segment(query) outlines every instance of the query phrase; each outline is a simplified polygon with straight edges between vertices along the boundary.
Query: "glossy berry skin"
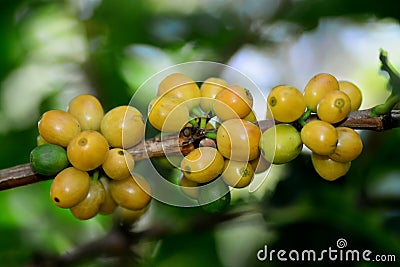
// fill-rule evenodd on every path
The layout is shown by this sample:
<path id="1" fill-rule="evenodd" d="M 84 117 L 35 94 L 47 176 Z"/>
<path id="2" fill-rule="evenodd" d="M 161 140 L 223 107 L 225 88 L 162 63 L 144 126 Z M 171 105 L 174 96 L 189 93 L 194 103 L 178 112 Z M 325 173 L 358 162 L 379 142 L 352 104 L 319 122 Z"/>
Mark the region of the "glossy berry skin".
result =
<path id="1" fill-rule="evenodd" d="M 217 135 L 217 146 L 219 151 L 224 157 L 232 160 L 241 161 L 250 161 L 258 157 L 260 153 L 259 148 L 259 141 L 261 136 L 261 132 L 259 128 L 254 124 L 248 121 L 240 119 L 233 119 L 223 122 L 222 125 L 218 128 Z"/>
<path id="2" fill-rule="evenodd" d="M 354 111 L 359 109 L 361 105 L 362 101 L 362 93 L 360 89 L 354 83 L 347 81 L 339 81 L 339 90 L 345 92 L 349 97 L 351 101 L 351 110 Z"/>
<path id="3" fill-rule="evenodd" d="M 186 75 L 181 73 L 173 73 L 164 78 L 160 83 L 157 92 L 157 96 L 166 96 L 179 98 L 180 102 L 185 102 L 189 100 L 193 100 L 187 103 L 189 108 L 190 108 L 199 104 L 200 91 L 198 86 L 195 81 Z"/>
<path id="4" fill-rule="evenodd" d="M 104 115 L 103 107 L 98 99 L 92 95 L 88 94 L 83 94 L 78 96 L 71 100 L 67 109 L 67 112 L 73 115 L 78 121 L 80 125 L 82 130 L 94 130 L 99 131 L 100 127 L 101 121 Z"/>
<path id="5" fill-rule="evenodd" d="M 50 144 L 44 144 L 39 146 L 38 146 L 33 149 L 30 154 L 30 161 L 32 168 L 35 172 L 43 175 L 50 176 L 55 175 L 69 165 L 67 154 L 64 148 L 56 145 Z"/>
<path id="6" fill-rule="evenodd" d="M 291 86 L 285 85 L 281 85 L 273 88 L 268 96 L 267 101 L 271 112 L 274 119 L 281 122 L 292 122 L 300 118 L 304 112 L 306 108 L 306 103 L 304 99 L 303 94 L 296 88 Z"/>
<path id="7" fill-rule="evenodd" d="M 102 167 L 107 176 L 111 178 L 116 180 L 120 180 L 128 177 L 135 166 L 135 162 L 133 157 L 130 153 L 123 149 L 119 148 L 113 148 L 108 151 L 106 158 L 102 165 Z"/>
<path id="8" fill-rule="evenodd" d="M 43 114 L 41 118 L 38 123 L 38 128 L 40 134 L 46 142 L 64 147 L 66 147 L 71 140 L 79 133 L 81 132 L 81 128 L 78 121 L 74 116 L 67 112 L 60 110 L 49 110 Z"/>
<path id="9" fill-rule="evenodd" d="M 118 205 L 131 210 L 139 210 L 144 208 L 149 204 L 151 199 L 150 194 L 150 186 L 147 181 L 137 174 L 134 174 L 134 176 L 130 176 L 127 178 L 120 180 L 113 180 L 109 183 L 110 187 L 110 192 L 112 197 Z"/>
<path id="10" fill-rule="evenodd" d="M 186 104 L 182 103 L 182 101 L 175 97 L 167 96 L 161 96 L 154 100 L 149 109 L 148 119 L 151 125 L 155 128 L 160 131 L 167 132 L 177 132 L 181 130 L 186 124 L 189 120 L 189 110 Z"/>
<path id="11" fill-rule="evenodd" d="M 82 220 L 86 220 L 90 219 L 94 217 L 98 214 L 100 207 L 105 199 L 105 190 L 102 184 L 98 181 L 91 181 L 88 194 L 86 196 L 83 200 L 73 207 L 69 209 L 75 218 Z"/>
<path id="12" fill-rule="evenodd" d="M 137 144 L 141 141 L 144 136 L 145 130 L 145 126 L 142 115 L 139 110 L 131 106 L 118 106 L 108 111 L 104 116 L 101 122 L 100 128 L 102 133 L 108 142 L 111 147 L 128 148 Z"/>
<path id="13" fill-rule="evenodd" d="M 199 184 L 198 183 L 188 179 L 183 175 L 182 174 L 180 181 L 179 179 L 179 184 L 180 188 L 184 194 L 194 199 L 198 199 L 198 188 Z"/>
<path id="14" fill-rule="evenodd" d="M 351 164 L 351 162 L 338 162 L 333 160 L 327 156 L 319 155 L 315 153 L 312 153 L 312 157 L 311 155 L 313 165 L 317 173 L 324 179 L 329 181 L 333 181 L 343 176 L 347 173 L 350 168 Z"/>
<path id="15" fill-rule="evenodd" d="M 199 187 L 199 191 L 198 202 L 201 207 L 206 211 L 212 213 L 219 213 L 225 211 L 229 205 L 231 200 L 231 194 L 228 185 L 226 185 L 222 179 L 218 178 L 215 182 L 213 182 L 212 186 L 203 186 Z"/>
<path id="16" fill-rule="evenodd" d="M 216 95 L 214 104 L 213 108 L 216 116 L 223 121 L 236 118 L 243 118 L 247 116 L 251 112 L 253 104 L 253 98 L 250 91 L 245 88 L 238 86 L 234 85 L 223 89 Z"/>
<path id="17" fill-rule="evenodd" d="M 102 185 L 104 189 L 105 195 L 103 203 L 100 205 L 99 209 L 99 213 L 102 214 L 108 214 L 112 213 L 116 209 L 118 205 L 117 204 L 112 197 L 110 192 L 110 188 L 109 184 L 110 182 L 108 178 L 104 176 L 102 177 L 100 177 L 99 181 Z"/>
<path id="18" fill-rule="evenodd" d="M 276 164 L 283 164 L 291 161 L 297 157 L 302 151 L 303 145 L 300 135 L 296 128 L 291 125 L 287 124 L 278 124 L 266 130 L 262 135 L 260 141 L 260 145 L 261 155 L 269 162 Z"/>
<path id="19" fill-rule="evenodd" d="M 302 128 L 301 133 L 301 138 L 303 143 L 312 151 L 318 154 L 323 155 L 331 155 L 335 151 L 338 140 L 338 135 L 336 129 L 330 124 L 326 122 L 318 120 L 313 121 L 309 122 Z"/>
<path id="20" fill-rule="evenodd" d="M 216 95 L 223 89 L 227 87 L 228 85 L 226 81 L 222 79 L 214 77 L 213 77 L 206 79 L 202 84 L 200 88 L 200 93 L 201 97 L 200 101 L 200 105 L 203 111 L 207 113 L 211 111 L 213 107 L 215 100 Z"/>
<path id="21" fill-rule="evenodd" d="M 325 96 L 327 92 L 334 90 L 339 90 L 339 84 L 337 80 L 333 75 L 326 73 L 319 73 L 311 78 L 307 84 L 304 90 L 304 98 L 306 102 L 307 106 L 311 111 L 316 112 L 317 110 L 317 106 L 320 100 Z"/>
<path id="22" fill-rule="evenodd" d="M 62 208 L 70 208 L 74 206 L 80 202 L 85 198 L 89 191 L 90 183 L 90 178 L 88 173 L 77 169 L 73 167 L 69 167 L 58 173 L 52 182 L 50 189 L 50 197 L 54 204 Z"/>
<path id="23" fill-rule="evenodd" d="M 92 170 L 100 166 L 105 161 L 109 148 L 108 142 L 103 135 L 96 131 L 88 130 L 89 131 L 84 131 L 79 134 L 72 139 L 67 148 L 67 152 L 68 158 L 71 164 L 78 169 L 83 171 L 87 171 Z"/>
<path id="24" fill-rule="evenodd" d="M 351 101 L 347 94 L 343 92 L 338 90 L 333 90 L 335 91 L 328 92 L 320 101 L 317 106 L 317 114 L 319 119 L 333 124 L 337 123 L 343 120 L 347 117 L 351 110 Z"/>
<path id="25" fill-rule="evenodd" d="M 335 150 L 333 154 L 329 155 L 330 158 L 336 161 L 341 162 L 348 162 L 353 160 L 357 158 L 361 153 L 363 148 L 363 144 L 361 139 L 358 133 L 352 129 L 347 127 L 338 127 L 336 128 L 338 135 L 338 142 Z"/>
<path id="26" fill-rule="evenodd" d="M 234 161 L 226 159 L 224 163 L 224 168 L 222 173 L 221 176 L 224 182 L 228 185 L 235 188 L 243 188 L 249 185 L 254 175 L 254 170 L 252 166 L 249 162 Z"/>
<path id="27" fill-rule="evenodd" d="M 199 183 L 205 183 L 210 181 L 217 177 L 222 171 L 224 160 L 222 156 L 218 151 L 218 150 L 212 147 L 199 147 L 192 151 L 182 159 L 181 164 L 181 169 L 185 177 L 190 180 Z"/>

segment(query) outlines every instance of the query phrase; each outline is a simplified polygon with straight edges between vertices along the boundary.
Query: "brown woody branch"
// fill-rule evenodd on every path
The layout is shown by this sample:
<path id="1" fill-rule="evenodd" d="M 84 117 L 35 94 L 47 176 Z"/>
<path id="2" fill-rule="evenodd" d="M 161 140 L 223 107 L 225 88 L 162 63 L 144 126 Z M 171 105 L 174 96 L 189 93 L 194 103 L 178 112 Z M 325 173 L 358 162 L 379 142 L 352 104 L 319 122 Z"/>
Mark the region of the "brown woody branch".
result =
<path id="1" fill-rule="evenodd" d="M 128 149 L 136 161 L 142 160 L 147 158 L 160 157 L 166 154 L 181 154 L 186 155 L 195 148 L 194 139 L 190 136 L 186 136 L 180 133 L 179 137 L 173 136 L 166 137 L 162 139 L 158 137 L 149 139 L 135 146 Z M 346 120 L 338 124 L 338 126 L 344 126 L 355 129 L 361 130 L 384 131 L 400 127 L 400 110 L 394 110 L 389 114 L 382 115 L 375 117 L 370 116 L 370 109 L 351 112 Z M 31 165 L 28 163 L 0 170 L 0 191 L 34 183 L 51 179 L 54 177 L 43 176 L 36 173 L 32 170 Z M 258 121 L 259 128 L 263 131 L 274 125 L 275 121 L 271 120 Z M 312 120 L 316 119 L 316 115 L 311 115 L 308 120 Z M 200 139 L 205 136 L 197 136 L 196 139 Z"/>

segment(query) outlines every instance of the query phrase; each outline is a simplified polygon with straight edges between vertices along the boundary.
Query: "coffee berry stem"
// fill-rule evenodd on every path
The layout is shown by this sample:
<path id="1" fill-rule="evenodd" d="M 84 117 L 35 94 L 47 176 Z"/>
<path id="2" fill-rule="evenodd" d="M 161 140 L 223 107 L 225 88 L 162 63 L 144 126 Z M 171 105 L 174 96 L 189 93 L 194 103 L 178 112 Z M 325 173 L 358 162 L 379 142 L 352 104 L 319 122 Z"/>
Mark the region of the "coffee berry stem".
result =
<path id="1" fill-rule="evenodd" d="M 299 124 L 303 127 L 304 125 L 305 127 L 306 121 L 310 116 L 312 112 L 312 109 L 311 111 L 308 107 L 305 112 L 303 114 L 298 120 Z"/>
<path id="2" fill-rule="evenodd" d="M 390 113 L 400 101 L 400 75 L 397 71 L 391 64 L 388 59 L 387 52 L 381 49 L 380 53 L 379 58 L 381 62 L 381 70 L 387 72 L 389 76 L 389 88 L 391 91 L 391 93 L 385 102 L 374 107 L 371 110 L 370 117 L 374 117 L 385 114 Z"/>
<path id="3" fill-rule="evenodd" d="M 99 177 L 99 171 L 100 170 L 96 169 L 93 174 L 92 177 L 93 181 L 96 182 L 98 181 Z"/>
<path id="4" fill-rule="evenodd" d="M 394 94 L 392 93 L 387 99 L 384 104 L 381 104 L 376 106 L 371 109 L 371 117 L 375 117 L 379 115 L 390 113 L 392 109 L 396 106 L 396 104 L 400 102 L 400 95 Z"/>

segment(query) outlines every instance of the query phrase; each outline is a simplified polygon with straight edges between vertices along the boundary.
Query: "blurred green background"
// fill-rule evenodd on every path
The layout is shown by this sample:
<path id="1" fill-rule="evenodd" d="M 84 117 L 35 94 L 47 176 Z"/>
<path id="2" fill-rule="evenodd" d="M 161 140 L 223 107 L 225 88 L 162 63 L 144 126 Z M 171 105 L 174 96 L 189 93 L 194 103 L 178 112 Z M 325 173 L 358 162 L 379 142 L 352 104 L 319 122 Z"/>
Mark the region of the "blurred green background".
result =
<path id="1" fill-rule="evenodd" d="M 49 109 L 65 109 L 70 99 L 81 93 L 91 93 L 99 97 L 105 109 L 128 103 L 136 89 L 152 75 L 174 64 L 197 60 L 205 60 L 224 63 L 236 68 L 254 81 L 266 94 L 275 85 L 286 83 L 302 89 L 313 74 L 326 71 L 341 79 L 347 79 L 357 84 L 364 93 L 363 109 L 385 101 L 387 77 L 379 71 L 379 48 L 387 49 L 391 62 L 400 69 L 400 14 L 397 1 L 291 0 L 188 0 L 102 0 L 26 1 L 1 1 L 0 7 L 0 169 L 28 162 L 30 150 L 36 145 L 37 124 L 40 114 Z M 384 133 L 362 132 L 364 152 L 353 164 L 349 173 L 334 183 L 325 182 L 317 176 L 306 152 L 286 166 L 274 166 L 262 188 L 251 194 L 244 190 L 234 191 L 232 207 L 258 206 L 264 215 L 245 216 L 208 231 L 174 236 L 161 241 L 145 242 L 139 246 L 140 266 L 287 266 L 292 262 L 257 261 L 256 253 L 265 246 L 276 250 L 337 248 L 336 241 L 340 238 L 347 239 L 347 249 L 371 250 L 375 254 L 393 254 L 400 262 L 400 169 L 399 165 L 400 129 L 395 129 Z M 112 225 L 111 217 L 102 216 L 82 222 L 73 218 L 69 211 L 56 208 L 48 197 L 50 181 L 0 192 L 0 266 L 22 266 L 31 261 L 35 252 L 60 254 L 104 235 Z M 170 207 L 154 202 L 148 214 L 137 226 L 145 228 L 155 222 L 183 223 L 188 221 L 194 210 Z M 78 266 L 113 266 L 114 261 L 99 258 Z M 340 262 L 344 266 L 378 266 L 376 262 Z M 336 266 L 339 262 L 327 261 L 326 265 Z M 307 266 L 313 262 L 302 262 Z"/>

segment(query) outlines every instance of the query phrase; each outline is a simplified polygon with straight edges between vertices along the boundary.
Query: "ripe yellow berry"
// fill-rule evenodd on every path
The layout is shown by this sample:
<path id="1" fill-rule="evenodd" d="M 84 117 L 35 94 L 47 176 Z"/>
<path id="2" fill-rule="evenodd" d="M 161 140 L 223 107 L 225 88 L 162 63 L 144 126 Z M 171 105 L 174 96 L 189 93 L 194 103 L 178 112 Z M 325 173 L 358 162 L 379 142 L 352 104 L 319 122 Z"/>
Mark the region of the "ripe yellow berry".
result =
<path id="1" fill-rule="evenodd" d="M 192 151 L 182 159 L 181 164 L 181 169 L 185 177 L 188 179 L 198 183 L 205 183 L 210 181 L 217 177 L 222 171 L 224 160 L 222 156 L 218 151 L 218 150 L 212 147 L 199 147 Z"/>
<path id="2" fill-rule="evenodd" d="M 319 155 L 315 153 L 312 153 L 312 157 L 311 155 L 313 165 L 315 169 L 320 176 L 326 180 L 331 181 L 333 181 L 343 176 L 349 171 L 351 164 L 351 162 L 338 162 L 333 160 L 328 156 Z"/>
<path id="3" fill-rule="evenodd" d="M 72 139 L 67 148 L 67 152 L 68 158 L 71 164 L 78 169 L 83 171 L 87 171 L 92 170 L 100 166 L 105 161 L 109 148 L 107 140 L 97 131 L 90 130 L 88 131 L 84 131 L 79 134 L 73 139 Z"/>
<path id="4" fill-rule="evenodd" d="M 189 110 L 186 104 L 182 103 L 182 101 L 176 97 L 166 96 L 161 96 L 154 100 L 149 109 L 148 119 L 153 127 L 160 131 L 167 132 L 177 132 L 181 130 L 186 124 L 189 120 Z"/>
<path id="5" fill-rule="evenodd" d="M 250 91 L 247 89 L 236 85 L 224 88 L 216 95 L 214 104 L 213 108 L 216 115 L 219 118 L 223 121 L 236 118 L 243 118 L 247 116 L 251 112 L 253 104 L 253 98 Z"/>
<path id="6" fill-rule="evenodd" d="M 304 144 L 311 150 L 316 153 L 322 155 L 330 155 L 335 151 L 338 140 L 338 135 L 336 129 L 330 124 L 326 122 L 318 120 L 313 121 L 309 122 L 302 128 L 301 133 L 301 139 Z"/>
<path id="7" fill-rule="evenodd" d="M 328 92 L 320 101 L 317 106 L 317 114 L 320 119 L 329 123 L 334 124 L 339 122 L 345 119 L 351 110 L 351 104 L 350 99 L 347 94 L 343 92 L 338 90 L 333 90 L 335 91 Z"/>
<path id="8" fill-rule="evenodd" d="M 102 167 L 107 176 L 111 178 L 116 180 L 120 180 L 126 178 L 132 173 L 129 173 L 133 170 L 135 163 L 133 156 L 125 150 L 120 148 L 113 148 L 108 151 L 106 158 L 102 165 Z"/>
<path id="9" fill-rule="evenodd" d="M 351 101 L 351 110 L 354 111 L 359 109 L 361 105 L 362 101 L 362 95 L 361 91 L 355 84 L 348 81 L 339 81 L 339 90 L 345 92 L 349 97 Z"/>
<path id="10" fill-rule="evenodd" d="M 107 140 L 112 147 L 127 148 L 131 147 L 137 144 L 141 141 L 144 136 L 145 132 L 145 126 L 142 115 L 139 110 L 131 106 L 119 106 L 112 109 L 105 114 L 101 122 L 101 132 Z"/>
<path id="11" fill-rule="evenodd" d="M 117 204 L 127 209 L 134 210 L 140 210 L 144 208 L 149 204 L 151 199 L 150 192 L 150 186 L 146 180 L 137 174 L 134 174 L 125 179 L 119 180 L 112 180 L 109 185 L 110 185 L 110 189 L 111 195 Z"/>
<path id="12" fill-rule="evenodd" d="M 164 78 L 160 83 L 157 92 L 157 96 L 165 96 L 174 97 L 178 98 L 181 102 L 187 102 L 189 108 L 198 105 L 200 101 L 200 91 L 198 86 L 195 81 L 186 75 L 181 73 L 173 73 Z"/>
<path id="13" fill-rule="evenodd" d="M 300 118 L 304 112 L 306 108 L 306 103 L 304 99 L 303 95 L 299 90 L 294 87 L 285 85 L 280 85 L 272 89 L 268 97 L 267 101 L 271 112 L 274 119 L 278 121 L 285 122 L 292 122 Z"/>
<path id="14" fill-rule="evenodd" d="M 330 158 L 336 161 L 341 162 L 348 162 L 353 160 L 357 158 L 361 154 L 363 147 L 362 141 L 358 133 L 352 129 L 347 127 L 338 127 L 336 128 L 338 135 L 338 141 L 337 146 L 333 154 L 329 155 Z"/>
<path id="15" fill-rule="evenodd" d="M 99 131 L 100 127 L 101 121 L 104 115 L 103 107 L 97 98 L 92 95 L 88 94 L 83 94 L 76 97 L 70 101 L 67 111 L 75 117 L 78 121 L 80 125 L 82 130 L 94 130 Z"/>
<path id="16" fill-rule="evenodd" d="M 223 89 L 227 87 L 227 83 L 225 80 L 218 78 L 213 77 L 206 79 L 202 84 L 200 88 L 200 93 L 202 98 L 200 100 L 200 105 L 203 111 L 208 112 L 212 110 L 215 100 L 216 95 Z"/>
<path id="17" fill-rule="evenodd" d="M 259 148 L 259 143 L 261 135 L 260 129 L 254 124 L 248 121 L 240 119 L 231 119 L 222 123 L 217 132 L 217 146 L 219 151 L 224 157 L 232 160 L 243 161 L 250 161 L 258 157 L 260 153 Z"/>
<path id="18" fill-rule="evenodd" d="M 317 110 L 317 106 L 320 100 L 325 96 L 327 92 L 334 90 L 339 90 L 339 84 L 337 80 L 333 75 L 326 73 L 319 73 L 310 79 L 306 86 L 304 90 L 304 98 L 306 102 L 307 106 L 311 111 L 316 112 Z"/>
<path id="19" fill-rule="evenodd" d="M 81 133 L 81 128 L 77 119 L 72 115 L 64 111 L 60 110 L 51 110 L 44 113 L 38 123 L 39 132 L 42 137 L 46 142 L 64 147 L 66 147 L 73 137 L 74 138 L 80 131 Z"/>
<path id="20" fill-rule="evenodd" d="M 54 204 L 62 208 L 70 208 L 74 206 L 80 202 L 85 198 L 89 191 L 90 183 L 90 178 L 87 172 L 82 171 L 77 169 L 73 167 L 70 167 L 65 169 L 58 173 L 52 182 L 50 189 L 50 197 Z"/>

